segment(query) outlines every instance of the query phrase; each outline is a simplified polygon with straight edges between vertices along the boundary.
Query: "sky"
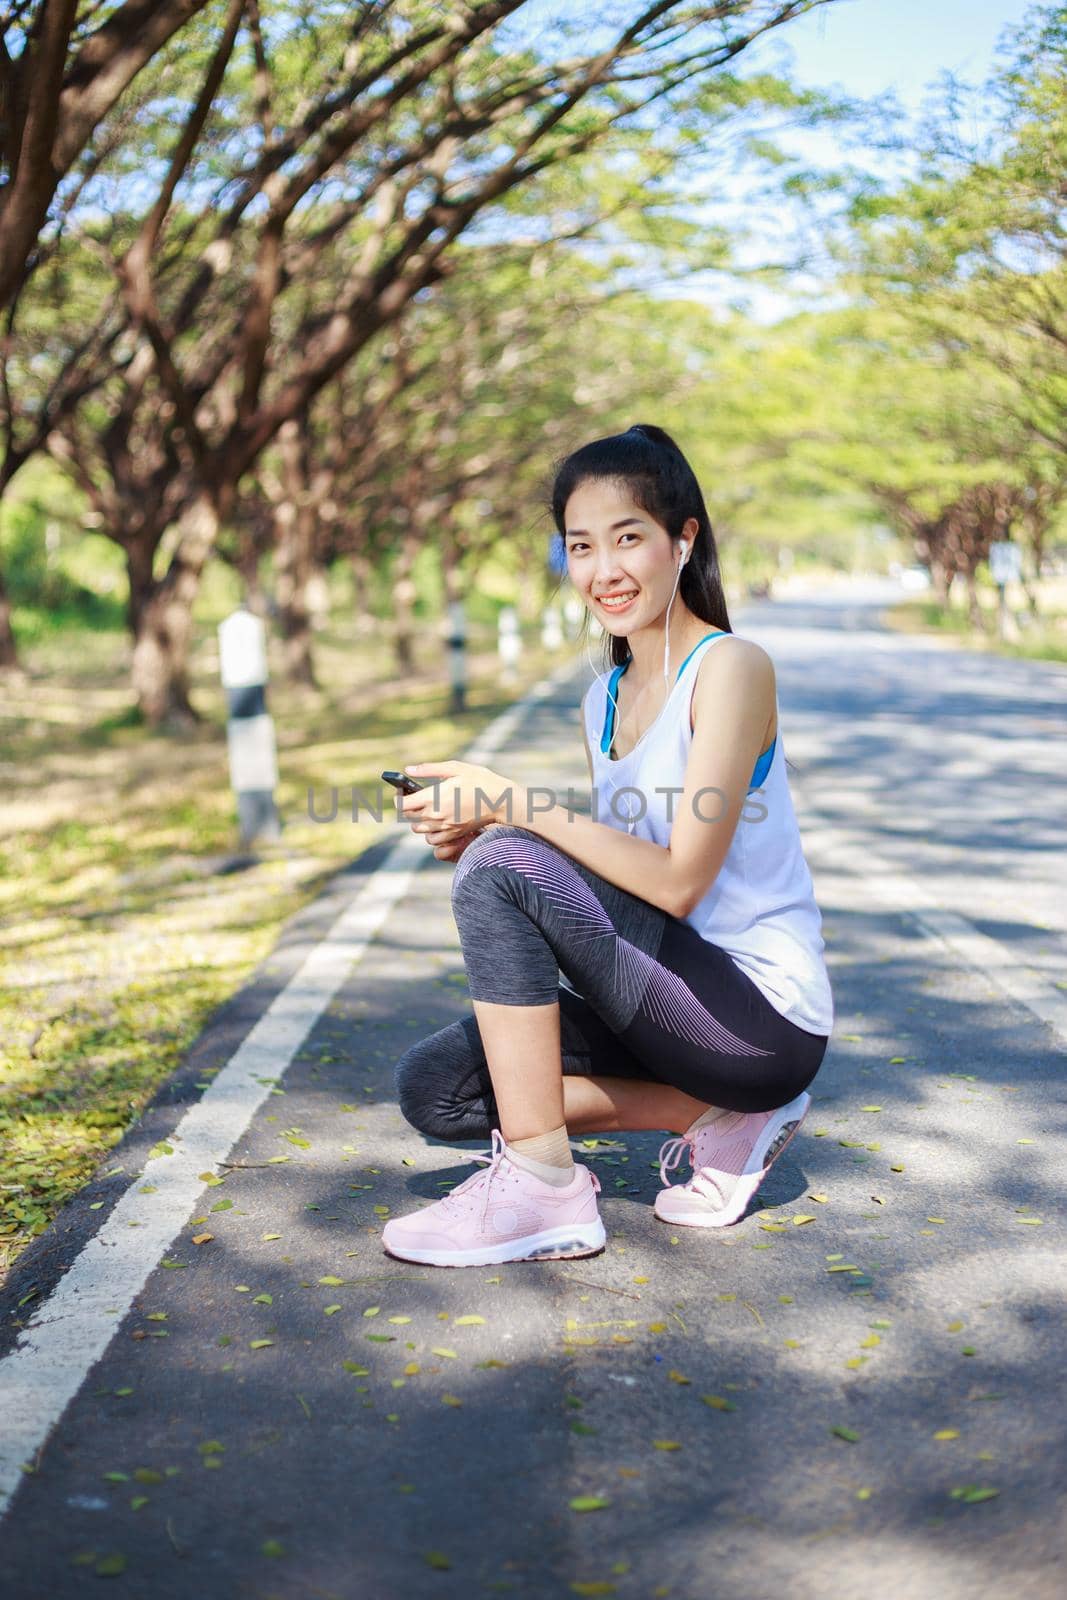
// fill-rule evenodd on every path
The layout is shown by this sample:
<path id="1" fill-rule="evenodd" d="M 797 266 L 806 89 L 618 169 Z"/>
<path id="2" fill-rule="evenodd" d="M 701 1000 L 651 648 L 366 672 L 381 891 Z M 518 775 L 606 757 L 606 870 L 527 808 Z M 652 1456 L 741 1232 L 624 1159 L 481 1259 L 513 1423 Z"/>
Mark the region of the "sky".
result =
<path id="1" fill-rule="evenodd" d="M 917 119 L 941 100 L 936 81 L 947 71 L 980 84 L 997 65 L 997 43 L 1006 27 L 1022 22 L 1031 7 L 1025 0 L 835 0 L 766 35 L 745 53 L 746 69 L 783 69 L 800 85 L 869 99 L 892 91 L 909 117 Z M 706 279 L 690 278 L 683 284 L 660 283 L 655 292 L 667 295 L 674 293 L 720 305 L 742 301 L 759 320 L 771 320 L 792 308 L 791 302 L 775 291 L 755 286 L 739 290 L 737 284 L 709 274 Z M 746 203 L 746 180 L 743 172 L 727 179 L 716 173 L 717 202 L 707 214 L 719 220 L 746 219 L 751 225 L 752 211 Z M 833 164 L 842 156 L 830 132 L 788 135 L 787 143 L 814 164 Z M 742 259 L 756 261 L 780 241 L 780 220 L 770 213 L 758 226 L 753 247 Z M 888 177 L 893 158 L 876 152 L 847 149 L 846 158 Z"/>
<path id="2" fill-rule="evenodd" d="M 918 111 L 927 87 L 947 68 L 973 80 L 983 80 L 994 63 L 996 42 L 1005 26 L 1022 21 L 1029 8 L 1022 0 L 834 0 L 767 36 L 760 49 L 791 54 L 797 79 L 807 85 L 829 88 L 839 84 L 853 94 L 869 96 L 894 88 L 903 103 Z"/>

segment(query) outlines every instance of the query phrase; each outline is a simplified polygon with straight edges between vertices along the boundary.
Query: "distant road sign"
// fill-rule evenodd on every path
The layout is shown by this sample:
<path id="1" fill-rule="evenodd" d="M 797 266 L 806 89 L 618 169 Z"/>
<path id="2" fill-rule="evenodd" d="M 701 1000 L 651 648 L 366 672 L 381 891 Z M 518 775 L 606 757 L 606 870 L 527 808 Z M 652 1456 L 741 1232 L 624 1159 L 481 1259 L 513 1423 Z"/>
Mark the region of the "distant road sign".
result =
<path id="1" fill-rule="evenodd" d="M 991 544 L 989 558 L 990 571 L 994 582 L 999 586 L 1009 582 L 1018 581 L 1021 575 L 1021 557 L 1019 547 L 1010 541 L 998 541 Z"/>

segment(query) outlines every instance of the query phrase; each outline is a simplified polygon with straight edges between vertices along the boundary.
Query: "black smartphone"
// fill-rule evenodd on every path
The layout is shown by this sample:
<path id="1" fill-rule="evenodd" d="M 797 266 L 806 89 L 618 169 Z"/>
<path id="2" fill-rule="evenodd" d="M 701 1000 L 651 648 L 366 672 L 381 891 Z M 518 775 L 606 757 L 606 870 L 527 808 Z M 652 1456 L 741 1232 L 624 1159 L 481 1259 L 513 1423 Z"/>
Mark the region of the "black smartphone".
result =
<path id="1" fill-rule="evenodd" d="M 411 794 L 419 791 L 426 786 L 405 773 L 397 771 L 382 771 L 381 777 L 405 794 Z"/>

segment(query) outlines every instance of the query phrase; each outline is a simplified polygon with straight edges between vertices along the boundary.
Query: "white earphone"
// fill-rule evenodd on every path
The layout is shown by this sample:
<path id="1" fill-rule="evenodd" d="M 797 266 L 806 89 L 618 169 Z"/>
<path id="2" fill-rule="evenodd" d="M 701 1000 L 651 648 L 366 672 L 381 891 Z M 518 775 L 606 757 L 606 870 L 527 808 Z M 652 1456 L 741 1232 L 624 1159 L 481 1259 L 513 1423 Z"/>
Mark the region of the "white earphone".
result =
<path id="1" fill-rule="evenodd" d="M 667 608 L 665 623 L 665 641 L 663 665 L 663 672 L 665 687 L 669 694 L 669 614 L 676 593 L 681 570 L 689 558 L 691 551 L 691 545 L 683 541 L 681 545 L 681 557 L 678 563 L 671 599 Z M 607 696 L 614 706 L 616 719 L 619 714 L 617 701 L 606 682 L 593 663 L 586 643 L 585 653 L 587 661 L 599 682 L 604 684 Z M 628 807 L 628 832 L 632 834 L 635 819 Z M 664 704 L 657 716 L 656 721 L 666 707 L 666 698 Z"/>

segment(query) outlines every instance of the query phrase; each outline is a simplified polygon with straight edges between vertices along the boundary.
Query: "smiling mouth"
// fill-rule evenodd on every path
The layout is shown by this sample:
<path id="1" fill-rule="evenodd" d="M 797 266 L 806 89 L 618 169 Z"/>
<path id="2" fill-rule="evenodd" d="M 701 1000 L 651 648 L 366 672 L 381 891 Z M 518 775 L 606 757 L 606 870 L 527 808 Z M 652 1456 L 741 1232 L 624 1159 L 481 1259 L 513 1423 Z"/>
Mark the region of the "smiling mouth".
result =
<path id="1" fill-rule="evenodd" d="M 638 591 L 630 591 L 623 594 L 598 597 L 598 604 L 607 611 L 612 612 L 624 610 L 637 598 Z"/>

